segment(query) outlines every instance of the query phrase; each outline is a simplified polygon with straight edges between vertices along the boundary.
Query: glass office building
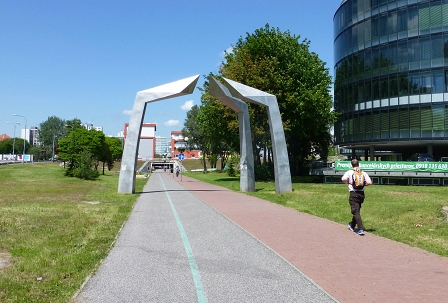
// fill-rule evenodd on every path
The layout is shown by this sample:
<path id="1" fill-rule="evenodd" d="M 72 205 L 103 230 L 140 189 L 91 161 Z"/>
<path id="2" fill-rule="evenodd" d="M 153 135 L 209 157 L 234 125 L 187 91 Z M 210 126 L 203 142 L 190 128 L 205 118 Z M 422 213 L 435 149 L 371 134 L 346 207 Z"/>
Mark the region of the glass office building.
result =
<path id="1" fill-rule="evenodd" d="M 334 17 L 334 51 L 335 61 L 334 108 L 341 115 L 334 128 L 336 144 L 354 150 L 360 150 L 371 158 L 379 151 L 391 151 L 398 157 L 394 160 L 408 159 L 410 155 L 417 152 L 433 154 L 436 159 L 448 154 L 448 0 L 425 1 L 419 0 L 347 0 L 342 2 Z"/>

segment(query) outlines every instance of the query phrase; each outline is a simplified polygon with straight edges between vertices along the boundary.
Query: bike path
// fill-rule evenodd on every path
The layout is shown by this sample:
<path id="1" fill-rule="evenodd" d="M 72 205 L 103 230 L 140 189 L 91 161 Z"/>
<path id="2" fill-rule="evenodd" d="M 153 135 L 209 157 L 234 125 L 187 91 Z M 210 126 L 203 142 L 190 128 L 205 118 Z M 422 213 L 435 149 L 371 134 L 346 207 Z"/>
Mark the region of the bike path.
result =
<path id="1" fill-rule="evenodd" d="M 313 216 L 282 206 L 244 194 L 231 191 L 221 187 L 209 184 L 183 176 L 182 185 L 197 196 L 282 256 L 340 302 L 349 303 L 380 302 L 394 303 L 399 302 L 419 302 L 448 303 L 448 259 L 426 251 L 371 234 L 368 225 L 366 236 L 359 236 L 348 230 L 347 226 Z M 347 200 L 340 201 L 347 204 L 347 222 L 351 218 L 347 191 Z M 368 212 L 368 199 L 365 206 L 364 211 Z"/>
<path id="2" fill-rule="evenodd" d="M 72 302 L 270 302 L 304 302 L 315 303 L 338 302 L 334 298 L 321 288 L 285 259 L 252 235 L 205 202 L 197 193 L 201 192 L 209 199 L 214 200 L 232 192 L 218 187 L 210 187 L 204 183 L 196 183 L 193 179 L 182 181 L 168 173 L 156 172 L 151 175 L 128 220 L 123 227 L 114 246 L 98 270 L 74 298 Z M 239 193 L 225 197 L 236 203 L 244 200 L 249 196 Z M 186 184 L 199 186 L 192 193 Z"/>

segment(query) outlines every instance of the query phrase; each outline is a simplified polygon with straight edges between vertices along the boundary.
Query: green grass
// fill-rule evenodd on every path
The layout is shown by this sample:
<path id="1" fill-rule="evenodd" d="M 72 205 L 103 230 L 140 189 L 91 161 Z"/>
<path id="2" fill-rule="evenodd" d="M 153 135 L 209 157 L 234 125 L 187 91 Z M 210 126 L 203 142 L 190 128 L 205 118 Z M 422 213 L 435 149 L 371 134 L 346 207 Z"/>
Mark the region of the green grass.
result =
<path id="1" fill-rule="evenodd" d="M 107 254 L 120 228 L 128 217 L 138 196 L 134 195 L 121 195 L 117 194 L 118 174 L 111 172 L 95 181 L 87 181 L 63 176 L 63 170 L 55 163 L 0 166 L 0 255 L 11 255 L 11 266 L 0 270 L 0 302 L 68 302 L 87 277 Z M 141 191 L 147 179 L 137 179 L 136 192 Z"/>
<path id="2" fill-rule="evenodd" d="M 0 256 L 11 255 L 11 266 L 0 270 L 0 302 L 68 302 L 90 273 L 94 271 L 107 254 L 120 228 L 128 217 L 138 195 L 117 195 L 118 173 L 108 173 L 96 181 L 87 181 L 65 177 L 61 168 L 55 163 L 0 166 Z M 448 257 L 448 222 L 441 212 L 442 206 L 448 206 L 447 187 L 437 187 L 370 186 L 366 192 L 366 201 L 362 209 L 363 218 L 368 232 L 414 246 Z M 249 194 L 307 213 L 328 219 L 345 225 L 351 218 L 348 202 L 348 191 L 346 185 L 302 183 L 293 183 L 293 193 L 275 194 L 274 182 L 256 182 L 257 191 Z M 240 179 L 228 177 L 225 173 L 184 173 L 190 176 L 238 191 Z M 137 179 L 136 192 L 140 192 L 148 179 Z"/>
<path id="3" fill-rule="evenodd" d="M 188 171 L 194 170 L 197 169 L 203 169 L 203 160 L 201 159 L 187 159 L 181 162 L 184 168 Z M 221 167 L 221 161 L 222 160 L 218 159 L 216 166 L 219 170 Z M 207 169 L 210 169 L 210 163 L 207 159 L 206 162 Z"/>
<path id="4" fill-rule="evenodd" d="M 448 258 L 448 221 L 442 211 L 442 206 L 448 206 L 448 188 L 431 186 L 389 186 L 383 185 L 375 186 L 366 187 L 366 198 L 361 211 L 366 231 L 371 233 L 416 247 Z M 247 194 L 307 213 L 316 216 L 346 225 L 351 219 L 350 208 L 348 202 L 348 190 L 346 184 L 329 184 L 301 183 L 297 180 L 293 180 L 293 193 L 275 194 L 275 182 L 256 182 L 256 192 Z M 184 174 L 200 180 L 225 187 L 235 191 L 239 191 L 239 177 L 229 177 L 224 173 L 189 173 Z"/>

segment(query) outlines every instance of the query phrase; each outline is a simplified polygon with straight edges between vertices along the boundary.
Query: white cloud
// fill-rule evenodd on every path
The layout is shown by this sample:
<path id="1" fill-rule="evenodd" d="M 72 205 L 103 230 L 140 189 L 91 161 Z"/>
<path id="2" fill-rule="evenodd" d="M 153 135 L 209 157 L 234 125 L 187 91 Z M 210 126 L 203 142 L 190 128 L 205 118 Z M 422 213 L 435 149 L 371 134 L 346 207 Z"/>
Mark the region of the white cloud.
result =
<path id="1" fill-rule="evenodd" d="M 219 56 L 222 58 L 225 58 L 226 53 L 229 54 L 233 53 L 233 47 L 231 46 L 226 49 L 226 50 L 221 52 L 220 54 L 219 52 Z M 223 61 L 217 63 L 217 68 L 219 69 L 222 65 Z"/>
<path id="2" fill-rule="evenodd" d="M 181 109 L 185 111 L 189 111 L 193 106 L 194 101 L 192 100 L 188 100 L 190 101 L 186 101 L 181 107 Z"/>
<path id="3" fill-rule="evenodd" d="M 180 125 L 180 124 L 179 120 L 169 120 L 163 123 L 166 126 L 176 126 Z"/>
<path id="4" fill-rule="evenodd" d="M 124 110 L 122 113 L 125 115 L 131 116 L 132 110 Z"/>
<path id="5" fill-rule="evenodd" d="M 231 46 L 229 47 L 224 51 L 220 53 L 220 55 L 223 59 L 225 56 L 226 51 L 228 54 L 233 53 L 233 47 Z"/>

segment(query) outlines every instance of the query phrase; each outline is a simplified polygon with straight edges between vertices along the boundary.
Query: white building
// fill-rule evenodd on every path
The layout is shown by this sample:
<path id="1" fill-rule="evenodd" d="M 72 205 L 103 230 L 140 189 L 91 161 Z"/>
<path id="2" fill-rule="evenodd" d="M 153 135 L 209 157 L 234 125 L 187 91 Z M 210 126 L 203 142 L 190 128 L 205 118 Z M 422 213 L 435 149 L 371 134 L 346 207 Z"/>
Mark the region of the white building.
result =
<path id="1" fill-rule="evenodd" d="M 170 153 L 171 146 L 171 142 L 170 138 L 156 136 L 156 144 L 155 153 L 161 155 L 169 155 Z"/>
<path id="2" fill-rule="evenodd" d="M 103 132 L 101 131 L 103 131 L 103 127 L 99 126 L 94 126 L 92 122 L 91 124 L 90 122 L 88 123 L 84 123 L 83 126 L 85 128 L 88 130 L 94 129 L 95 130 Z"/>

